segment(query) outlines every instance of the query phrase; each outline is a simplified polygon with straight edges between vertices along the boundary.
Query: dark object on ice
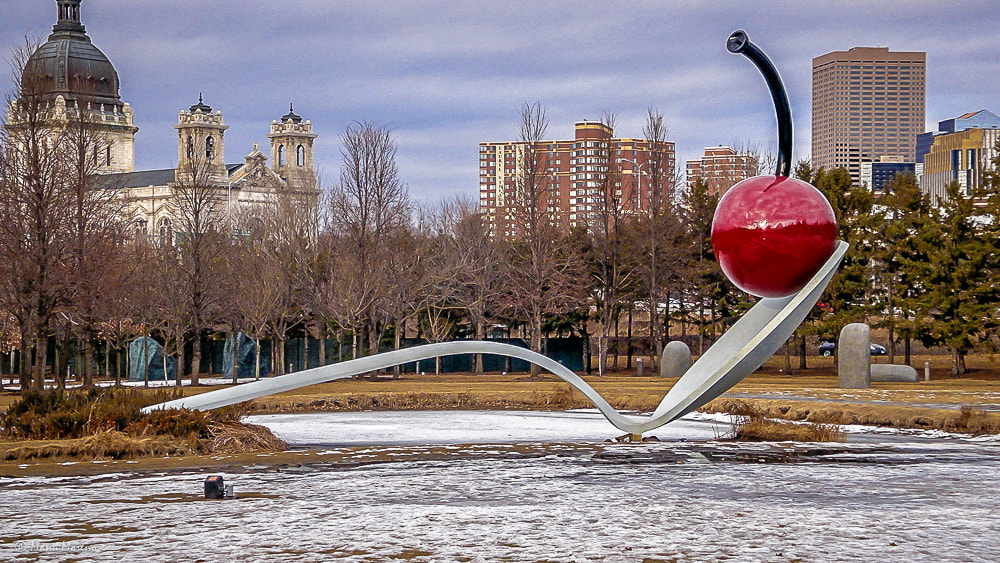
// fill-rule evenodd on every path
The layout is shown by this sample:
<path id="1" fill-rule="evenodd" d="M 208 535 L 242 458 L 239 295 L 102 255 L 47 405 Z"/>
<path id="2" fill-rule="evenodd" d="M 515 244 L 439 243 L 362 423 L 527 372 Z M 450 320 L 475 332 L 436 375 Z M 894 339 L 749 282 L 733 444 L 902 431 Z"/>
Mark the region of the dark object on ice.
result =
<path id="1" fill-rule="evenodd" d="M 206 499 L 221 499 L 225 498 L 225 487 L 224 478 L 221 476 L 210 476 L 206 478 L 204 485 L 204 495 Z"/>

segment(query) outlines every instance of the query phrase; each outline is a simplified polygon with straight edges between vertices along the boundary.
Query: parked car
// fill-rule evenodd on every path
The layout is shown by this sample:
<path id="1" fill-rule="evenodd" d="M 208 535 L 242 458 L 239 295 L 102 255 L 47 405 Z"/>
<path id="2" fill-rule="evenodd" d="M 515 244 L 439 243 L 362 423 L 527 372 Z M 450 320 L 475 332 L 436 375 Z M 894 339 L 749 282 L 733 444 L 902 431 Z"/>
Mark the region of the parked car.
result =
<path id="1" fill-rule="evenodd" d="M 836 343 L 826 341 L 822 341 L 818 348 L 820 355 L 827 357 L 832 356 L 835 352 Z M 887 354 L 885 347 L 874 343 L 870 343 L 870 354 L 878 356 Z"/>

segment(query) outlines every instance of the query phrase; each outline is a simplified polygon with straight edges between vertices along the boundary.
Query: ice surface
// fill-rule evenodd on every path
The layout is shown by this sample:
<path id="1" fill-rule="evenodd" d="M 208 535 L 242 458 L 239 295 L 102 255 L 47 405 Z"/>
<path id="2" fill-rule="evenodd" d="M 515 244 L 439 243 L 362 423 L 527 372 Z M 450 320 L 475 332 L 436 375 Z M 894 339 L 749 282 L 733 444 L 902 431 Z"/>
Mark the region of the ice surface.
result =
<path id="1" fill-rule="evenodd" d="M 1000 445 L 946 436 L 870 435 L 893 442 L 846 445 L 736 444 L 706 442 L 722 430 L 724 417 L 697 414 L 657 431 L 662 443 L 618 444 L 601 442 L 618 432 L 595 411 L 552 413 L 452 411 L 258 416 L 252 418 L 294 442 L 329 445 L 301 467 L 271 468 L 265 454 L 241 473 L 224 475 L 236 487 L 236 500 L 201 500 L 205 472 L 149 476 L 120 473 L 79 477 L 0 478 L 0 560 L 133 561 L 327 561 L 382 561 L 398 558 L 419 561 L 640 561 L 644 559 L 691 561 L 997 561 L 996 484 L 1000 478 Z M 737 463 L 776 453 L 826 449 L 832 452 L 797 463 Z M 379 458 L 378 465 L 326 464 L 334 455 L 363 464 Z M 577 447 L 549 443 L 573 441 Z"/>
<path id="2" fill-rule="evenodd" d="M 595 409 L 564 412 L 500 411 L 417 411 L 361 412 L 273 415 L 258 415 L 245 418 L 246 422 L 265 425 L 281 438 L 294 445 L 443 444 L 536 442 L 599 442 L 622 435 L 621 431 L 613 426 Z M 708 440 L 728 431 L 728 423 L 694 417 L 673 423 L 649 433 L 663 440 Z"/>

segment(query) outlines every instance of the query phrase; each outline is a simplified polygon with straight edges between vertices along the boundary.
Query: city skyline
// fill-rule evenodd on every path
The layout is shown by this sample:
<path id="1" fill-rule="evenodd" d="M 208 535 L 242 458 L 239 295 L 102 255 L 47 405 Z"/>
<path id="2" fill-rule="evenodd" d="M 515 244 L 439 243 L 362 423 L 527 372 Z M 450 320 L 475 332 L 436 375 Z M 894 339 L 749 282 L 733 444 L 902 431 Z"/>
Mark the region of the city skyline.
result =
<path id="1" fill-rule="evenodd" d="M 174 167 L 177 159 L 173 128 L 178 112 L 196 102 L 201 91 L 206 102 L 225 113 L 228 125 L 226 161 L 239 163 L 255 142 L 266 143 L 262 132 L 294 102 L 297 113 L 313 122 L 317 135 L 316 165 L 326 185 L 336 181 L 340 166 L 339 136 L 352 121 L 366 120 L 392 127 L 398 140 L 400 173 L 415 201 L 432 203 L 443 195 L 464 194 L 474 199 L 478 191 L 478 142 L 516 139 L 519 107 L 538 100 L 549 111 L 548 139 L 570 138 L 576 121 L 599 118 L 603 111 L 617 113 L 616 137 L 640 137 L 648 107 L 664 112 L 680 162 L 700 157 L 706 146 L 749 142 L 770 151 L 775 142 L 774 116 L 764 82 L 752 66 L 725 51 L 725 38 L 740 27 L 771 57 L 788 86 L 795 123 L 795 160 L 809 155 L 811 59 L 824 53 L 859 46 L 887 46 L 894 51 L 927 51 L 927 130 L 934 130 L 938 121 L 980 109 L 993 110 L 1000 73 L 1000 41 L 990 26 L 1000 9 L 989 2 L 911 6 L 904 2 L 856 3 L 828 5 L 773 2 L 746 8 L 742 6 L 628 3 L 609 11 L 597 4 L 514 4 L 500 8 L 448 3 L 334 3 L 317 7 L 314 2 L 294 1 L 247 10 L 245 3 L 180 1 L 168 4 L 109 0 L 85 0 L 81 8 L 88 33 L 119 70 L 122 96 L 136 111 L 136 170 Z M 56 2 L 9 0 L 0 32 L 6 56 L 29 35 L 45 39 L 55 21 Z M 0 74 L 4 92 L 11 90 L 10 72 L 5 66 Z M 860 27 L 858 21 L 879 23 Z"/>

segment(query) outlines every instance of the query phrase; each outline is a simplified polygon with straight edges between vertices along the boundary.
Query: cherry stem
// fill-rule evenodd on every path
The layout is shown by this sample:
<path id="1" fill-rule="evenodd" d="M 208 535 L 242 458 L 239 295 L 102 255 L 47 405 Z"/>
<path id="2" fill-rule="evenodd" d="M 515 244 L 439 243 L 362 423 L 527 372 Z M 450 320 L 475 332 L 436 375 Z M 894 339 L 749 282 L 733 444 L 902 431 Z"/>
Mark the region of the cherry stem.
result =
<path id="1" fill-rule="evenodd" d="M 763 76 L 769 88 L 775 109 L 778 127 L 778 150 L 776 168 L 776 177 L 788 177 L 790 173 L 793 132 L 791 113 L 787 95 L 779 74 L 769 58 L 755 45 L 750 41 L 746 33 L 742 30 L 737 30 L 731 34 L 727 42 L 727 48 L 731 53 L 744 55 L 754 63 Z"/>

